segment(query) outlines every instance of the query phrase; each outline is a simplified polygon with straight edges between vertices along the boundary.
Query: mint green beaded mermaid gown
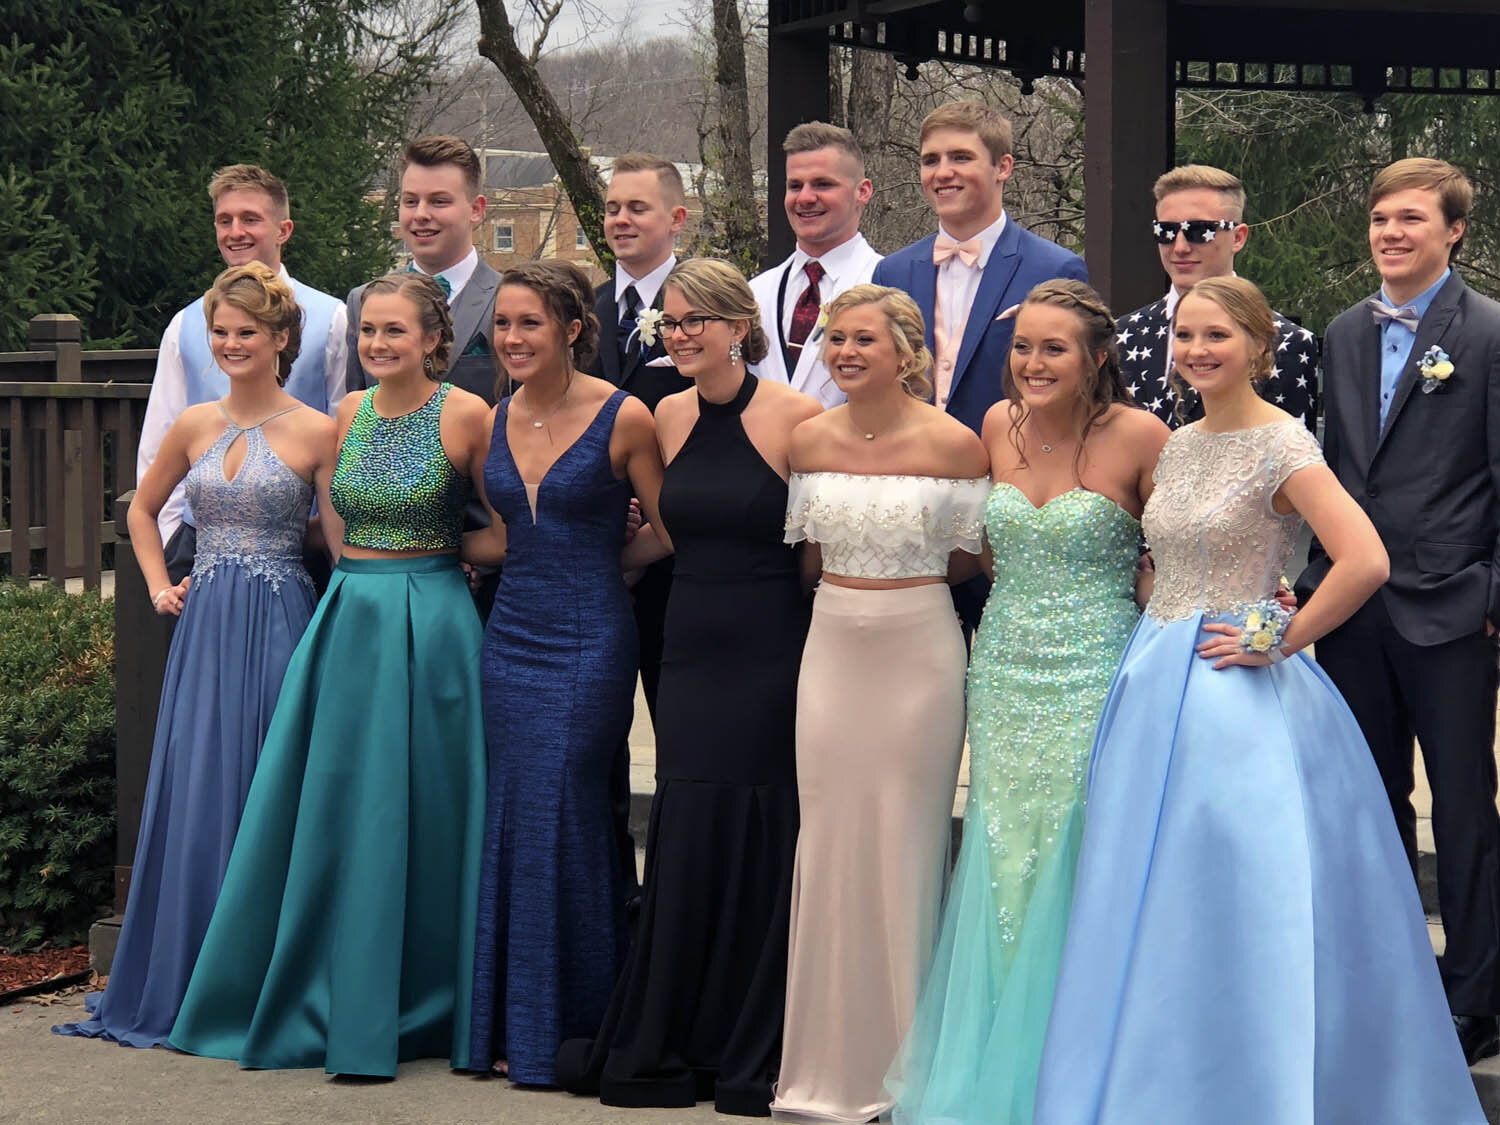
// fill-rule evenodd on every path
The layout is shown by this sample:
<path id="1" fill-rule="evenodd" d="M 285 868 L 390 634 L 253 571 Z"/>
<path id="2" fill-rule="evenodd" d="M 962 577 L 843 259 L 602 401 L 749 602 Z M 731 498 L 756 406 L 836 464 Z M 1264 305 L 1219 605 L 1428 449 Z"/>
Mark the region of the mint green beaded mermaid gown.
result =
<path id="1" fill-rule="evenodd" d="M 1079 488 L 1063 493 L 1037 509 L 1013 484 L 999 483 L 986 503 L 986 528 L 994 557 L 994 581 L 974 643 L 968 682 L 970 782 L 961 853 L 944 909 L 939 938 L 910 1032 L 886 1080 L 899 1125 L 975 1122 L 1030 1125 L 1037 1073 L 1067 922 L 1079 845 L 1090 750 L 1108 687 L 1139 614 L 1133 596 L 1140 530 L 1138 522 L 1105 496 Z"/>

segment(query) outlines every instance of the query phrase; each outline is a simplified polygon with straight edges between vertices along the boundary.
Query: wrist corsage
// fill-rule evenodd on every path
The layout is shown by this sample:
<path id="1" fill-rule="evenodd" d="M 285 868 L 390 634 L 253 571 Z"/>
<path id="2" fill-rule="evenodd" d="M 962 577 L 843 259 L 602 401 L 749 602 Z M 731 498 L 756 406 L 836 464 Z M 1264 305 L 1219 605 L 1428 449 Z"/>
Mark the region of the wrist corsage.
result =
<path id="1" fill-rule="evenodd" d="M 1274 664 L 1286 657 L 1281 650 L 1281 642 L 1292 615 L 1272 598 L 1248 606 L 1243 620 L 1239 643 L 1243 651 L 1268 656 Z"/>
<path id="2" fill-rule="evenodd" d="M 1422 380 L 1421 390 L 1425 394 L 1430 394 L 1441 388 L 1452 375 L 1454 371 L 1454 366 L 1449 356 L 1440 346 L 1433 345 L 1423 355 L 1419 364 L 1419 370 Z"/>

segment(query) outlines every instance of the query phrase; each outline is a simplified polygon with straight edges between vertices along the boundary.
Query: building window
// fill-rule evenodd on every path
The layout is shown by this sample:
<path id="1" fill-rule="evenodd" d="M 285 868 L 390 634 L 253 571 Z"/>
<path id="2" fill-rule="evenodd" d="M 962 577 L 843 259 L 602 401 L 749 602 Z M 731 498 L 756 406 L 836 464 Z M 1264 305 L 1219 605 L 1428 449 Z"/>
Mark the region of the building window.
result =
<path id="1" fill-rule="evenodd" d="M 496 222 L 493 228 L 493 250 L 497 252 L 510 253 L 514 251 L 514 235 L 513 224 Z"/>
<path id="2" fill-rule="evenodd" d="M 575 250 L 588 250 L 590 247 L 584 228 L 580 225 L 576 228 L 575 235 Z"/>

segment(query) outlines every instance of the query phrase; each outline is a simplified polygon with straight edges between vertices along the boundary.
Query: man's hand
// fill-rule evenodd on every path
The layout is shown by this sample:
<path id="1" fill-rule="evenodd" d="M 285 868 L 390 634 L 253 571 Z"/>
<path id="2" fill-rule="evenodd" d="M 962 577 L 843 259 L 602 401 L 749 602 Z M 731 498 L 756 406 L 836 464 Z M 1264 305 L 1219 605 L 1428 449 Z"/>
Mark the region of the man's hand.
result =
<path id="1" fill-rule="evenodd" d="M 632 497 L 629 502 L 626 520 L 625 537 L 624 541 L 627 545 L 634 540 L 643 523 L 642 511 L 638 498 Z"/>

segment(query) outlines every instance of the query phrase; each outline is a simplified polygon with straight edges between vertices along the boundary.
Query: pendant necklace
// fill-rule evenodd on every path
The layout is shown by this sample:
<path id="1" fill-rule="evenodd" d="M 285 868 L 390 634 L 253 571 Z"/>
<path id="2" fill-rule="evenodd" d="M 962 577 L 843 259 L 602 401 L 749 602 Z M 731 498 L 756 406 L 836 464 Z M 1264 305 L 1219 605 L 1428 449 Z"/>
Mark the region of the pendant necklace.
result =
<path id="1" fill-rule="evenodd" d="M 538 416 L 534 415 L 531 424 L 533 429 L 540 430 L 546 428 L 551 419 L 565 403 L 571 388 L 571 374 L 563 394 L 559 399 L 544 415 Z M 550 443 L 551 439 L 550 428 L 547 428 L 547 435 Z"/>

